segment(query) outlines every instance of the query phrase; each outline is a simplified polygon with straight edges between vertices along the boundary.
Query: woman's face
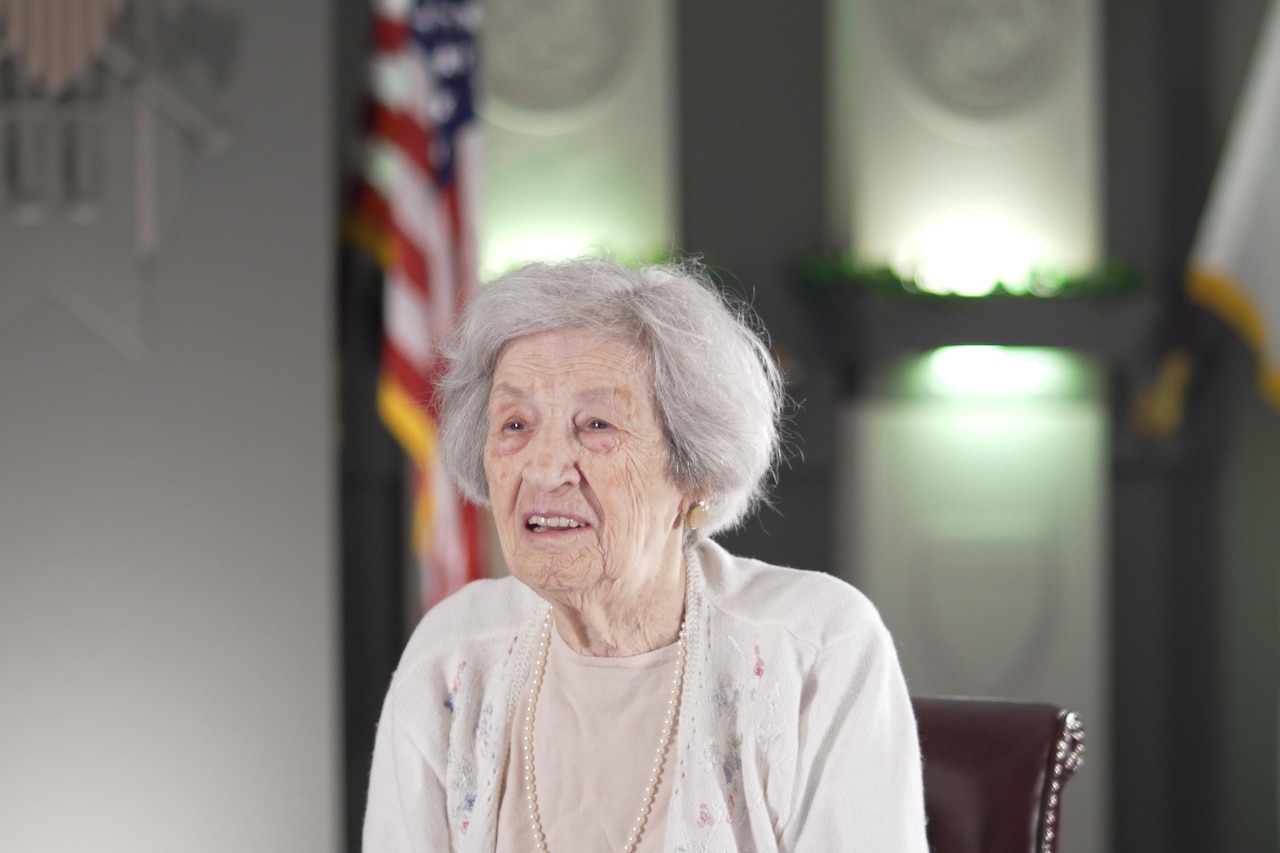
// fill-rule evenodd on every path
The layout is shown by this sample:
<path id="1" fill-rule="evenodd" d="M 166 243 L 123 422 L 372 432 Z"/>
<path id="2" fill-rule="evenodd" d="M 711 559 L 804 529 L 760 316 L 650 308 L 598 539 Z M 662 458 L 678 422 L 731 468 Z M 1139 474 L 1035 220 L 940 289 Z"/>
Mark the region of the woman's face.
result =
<path id="1" fill-rule="evenodd" d="M 666 450 L 661 423 L 653 402 L 651 374 L 641 349 L 628 342 L 583 330 L 537 333 L 510 342 L 499 357 L 489 400 L 489 422 L 484 461 L 492 506 L 502 547 L 512 574 L 538 591 L 569 594 L 608 587 L 621 594 L 637 590 L 681 558 L 682 512 L 688 502 L 668 478 Z"/>

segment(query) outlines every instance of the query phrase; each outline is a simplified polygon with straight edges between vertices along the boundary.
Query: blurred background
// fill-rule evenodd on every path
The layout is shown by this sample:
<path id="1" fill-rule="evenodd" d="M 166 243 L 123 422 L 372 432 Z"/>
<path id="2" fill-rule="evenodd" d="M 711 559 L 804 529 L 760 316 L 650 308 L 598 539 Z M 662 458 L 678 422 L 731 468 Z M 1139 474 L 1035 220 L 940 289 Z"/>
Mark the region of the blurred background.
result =
<path id="1" fill-rule="evenodd" d="M 1279 322 L 1280 14 L 1270 0 L 1021 0 L 794 0 L 790 3 L 569 0 L 418 3 L 413 0 L 5 0 L 0 3 L 0 851 L 20 853 L 83 851 L 356 851 L 375 720 L 399 651 L 425 605 L 466 576 L 503 571 L 482 516 L 451 515 L 404 402 L 431 374 L 431 346 L 469 286 L 522 260 L 604 250 L 634 260 L 695 256 L 762 315 L 796 404 L 772 506 L 722 541 L 734 552 L 845 577 L 871 595 L 894 633 L 912 693 L 998 696 L 1053 702 L 1081 713 L 1088 733 L 1087 761 L 1064 795 L 1062 851 L 1276 851 L 1280 793 L 1280 387 L 1273 348 Z M 451 558 L 422 545 L 423 494 L 458 538 Z M 395 294 L 415 274 L 436 282 L 424 307 Z"/>

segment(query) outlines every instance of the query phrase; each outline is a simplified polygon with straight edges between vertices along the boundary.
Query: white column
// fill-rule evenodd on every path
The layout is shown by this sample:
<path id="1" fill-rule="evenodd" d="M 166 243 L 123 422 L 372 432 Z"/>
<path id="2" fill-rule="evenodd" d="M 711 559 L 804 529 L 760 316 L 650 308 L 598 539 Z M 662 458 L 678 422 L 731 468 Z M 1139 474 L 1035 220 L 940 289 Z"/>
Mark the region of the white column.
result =
<path id="1" fill-rule="evenodd" d="M 1100 43 L 1095 0 L 1029 0 L 1015 3 L 969 0 L 835 0 L 832 44 L 834 91 L 833 167 L 839 176 L 833 203 L 837 245 L 848 245 L 861 260 L 892 264 L 901 276 L 919 275 L 930 289 L 981 295 L 999 278 L 1014 283 L 1034 267 L 1076 272 L 1097 265 L 1100 245 Z"/>
<path id="2" fill-rule="evenodd" d="M 487 2 L 480 59 L 481 103 L 485 142 L 479 236 L 482 277 L 486 278 L 524 260 L 560 258 L 596 250 L 610 251 L 624 258 L 649 257 L 670 251 L 676 238 L 676 129 L 674 15 L 671 1 L 603 0 L 569 4 L 531 4 L 514 0 Z"/>
<path id="3" fill-rule="evenodd" d="M 1065 790 L 1061 853 L 1104 853 L 1108 848 L 1109 747 L 1107 550 L 1108 458 L 1106 399 L 1086 370 L 1061 351 L 984 350 L 942 350 L 918 360 L 916 381 L 850 404 L 841 415 L 840 507 L 851 523 L 840 527 L 836 549 L 838 563 L 879 608 L 895 640 L 912 695 L 978 696 L 1049 702 L 1080 713 L 1087 730 L 1086 764 Z M 957 353 L 972 363 L 955 378 L 971 383 L 968 389 L 935 388 L 949 378 L 937 369 Z M 1077 386 L 1069 393 L 1043 393 L 1056 380 Z M 1021 381 L 1022 387 L 975 384 L 981 380 Z"/>

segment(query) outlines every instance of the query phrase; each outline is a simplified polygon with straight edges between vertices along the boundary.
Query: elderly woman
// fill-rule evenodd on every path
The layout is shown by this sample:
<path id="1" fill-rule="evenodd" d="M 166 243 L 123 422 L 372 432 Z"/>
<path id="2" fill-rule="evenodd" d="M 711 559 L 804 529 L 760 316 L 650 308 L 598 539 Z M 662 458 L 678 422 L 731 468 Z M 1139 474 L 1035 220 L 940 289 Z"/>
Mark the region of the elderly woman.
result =
<path id="1" fill-rule="evenodd" d="M 492 282 L 473 300 L 451 346 L 441 397 L 443 462 L 466 497 L 491 508 L 511 578 L 475 582 L 428 612 L 409 643 L 391 685 L 377 734 L 364 834 L 365 853 L 464 851 L 857 851 L 911 853 L 926 850 L 919 750 L 911 707 L 891 640 L 872 605 L 854 589 L 833 577 L 733 557 L 708 537 L 741 521 L 759 500 L 778 451 L 782 388 L 777 369 L 742 308 L 732 307 L 693 267 L 653 266 L 636 271 L 602 258 L 528 265 Z"/>

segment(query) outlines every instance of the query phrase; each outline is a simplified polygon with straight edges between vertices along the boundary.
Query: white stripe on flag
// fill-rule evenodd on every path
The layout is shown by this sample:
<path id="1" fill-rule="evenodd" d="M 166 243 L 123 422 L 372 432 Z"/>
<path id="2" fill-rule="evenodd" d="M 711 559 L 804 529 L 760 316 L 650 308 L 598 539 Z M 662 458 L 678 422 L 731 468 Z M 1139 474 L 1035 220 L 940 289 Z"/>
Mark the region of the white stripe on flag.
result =
<path id="1" fill-rule="evenodd" d="M 422 51 L 416 45 L 396 52 L 376 54 L 371 61 L 370 80 L 371 92 L 378 102 L 390 109 L 406 114 L 422 127 L 432 126 L 428 105 L 432 86 Z"/>
<path id="2" fill-rule="evenodd" d="M 384 333 L 391 343 L 414 368 L 419 373 L 426 374 L 432 361 L 431 340 L 429 336 L 428 306 L 421 292 L 399 272 L 392 272 L 387 275 Z"/>
<path id="3" fill-rule="evenodd" d="M 370 79 L 371 94 L 381 104 L 390 109 L 400 111 L 408 108 L 414 96 L 414 84 L 411 76 L 412 72 L 411 61 L 405 51 L 378 54 L 371 60 Z"/>
<path id="4" fill-rule="evenodd" d="M 408 158 L 393 144 L 375 139 L 369 146 L 370 161 L 369 180 L 386 201 L 396 223 L 406 236 L 427 258 L 429 280 L 432 284 L 434 310 L 442 307 L 435 300 L 436 283 L 452 281 L 452 250 L 448 242 L 448 222 L 431 182 L 412 159 Z"/>
<path id="5" fill-rule="evenodd" d="M 376 15 L 403 22 L 408 19 L 415 4 L 413 0 L 375 0 L 374 6 Z"/>

